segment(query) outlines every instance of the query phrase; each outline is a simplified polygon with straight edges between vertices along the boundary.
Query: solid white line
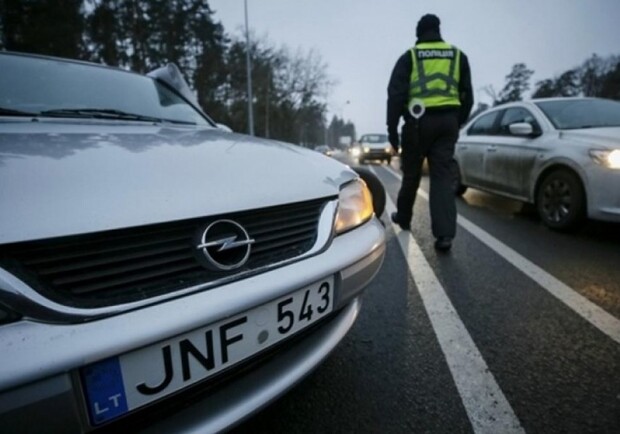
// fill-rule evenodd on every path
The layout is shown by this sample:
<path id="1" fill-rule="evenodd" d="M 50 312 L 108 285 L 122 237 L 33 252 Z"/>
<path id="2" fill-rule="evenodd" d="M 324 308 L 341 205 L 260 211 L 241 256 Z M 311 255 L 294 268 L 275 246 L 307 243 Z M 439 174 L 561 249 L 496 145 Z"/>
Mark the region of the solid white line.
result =
<path id="1" fill-rule="evenodd" d="M 516 433 L 525 433 L 519 421 L 453 306 L 439 281 L 410 232 L 402 231 L 392 223 L 392 228 L 396 233 L 401 248 L 407 260 L 411 274 L 419 292 L 458 391 L 475 434 Z M 395 211 L 395 206 L 388 196 L 386 207 L 388 214 Z"/>
<path id="2" fill-rule="evenodd" d="M 457 220 L 458 224 L 539 285 L 583 318 L 620 345 L 620 320 L 615 317 L 588 299 L 541 268 L 464 217 L 458 215 Z M 401 181 L 401 176 L 389 166 L 388 171 Z M 428 194 L 420 188 L 418 194 L 428 201 Z"/>

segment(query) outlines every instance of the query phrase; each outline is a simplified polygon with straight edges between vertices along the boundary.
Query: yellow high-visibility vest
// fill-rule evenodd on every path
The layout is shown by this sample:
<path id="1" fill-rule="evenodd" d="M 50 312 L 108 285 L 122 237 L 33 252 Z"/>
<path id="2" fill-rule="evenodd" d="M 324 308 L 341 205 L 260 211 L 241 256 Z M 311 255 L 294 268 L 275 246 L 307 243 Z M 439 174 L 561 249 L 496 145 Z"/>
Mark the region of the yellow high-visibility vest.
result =
<path id="1" fill-rule="evenodd" d="M 415 99 L 423 101 L 424 107 L 461 106 L 458 89 L 460 77 L 460 50 L 444 42 L 417 43 L 410 51 L 412 58 L 412 70 L 410 79 L 409 104 Z"/>

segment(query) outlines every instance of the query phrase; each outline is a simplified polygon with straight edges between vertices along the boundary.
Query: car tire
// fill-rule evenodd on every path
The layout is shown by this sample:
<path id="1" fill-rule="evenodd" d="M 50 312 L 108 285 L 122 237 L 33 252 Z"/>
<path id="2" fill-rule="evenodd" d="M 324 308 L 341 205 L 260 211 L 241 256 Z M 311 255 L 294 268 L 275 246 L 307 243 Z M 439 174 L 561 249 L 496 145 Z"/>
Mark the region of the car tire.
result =
<path id="1" fill-rule="evenodd" d="M 536 207 L 539 215 L 544 224 L 550 228 L 561 231 L 567 231 L 575 229 L 584 219 L 586 215 L 586 198 L 582 184 L 580 180 L 576 174 L 566 169 L 558 169 L 547 175 L 542 181 L 537 191 L 536 198 Z"/>
<path id="2" fill-rule="evenodd" d="M 360 167 L 354 167 L 353 169 L 367 185 L 372 195 L 373 206 L 376 216 L 379 217 L 384 213 L 386 202 L 386 195 L 385 190 L 379 178 L 368 169 Z"/>

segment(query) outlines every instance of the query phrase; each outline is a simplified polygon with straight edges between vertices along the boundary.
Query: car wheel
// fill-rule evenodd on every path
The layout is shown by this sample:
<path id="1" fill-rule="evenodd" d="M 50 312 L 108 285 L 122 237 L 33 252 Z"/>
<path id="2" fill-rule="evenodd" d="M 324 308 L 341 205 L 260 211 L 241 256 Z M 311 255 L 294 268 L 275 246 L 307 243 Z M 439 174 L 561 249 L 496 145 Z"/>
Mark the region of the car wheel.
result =
<path id="1" fill-rule="evenodd" d="M 586 200 L 584 191 L 580 180 L 574 173 L 564 169 L 559 169 L 551 173 L 545 177 L 539 187 L 537 194 L 536 206 L 539 215 L 544 224 L 552 229 L 561 230 L 570 230 L 576 228 L 586 215 Z"/>
<path id="2" fill-rule="evenodd" d="M 358 167 L 352 168 L 364 181 L 367 185 L 372 195 L 373 207 L 376 215 L 379 217 L 383 214 L 386 203 L 386 195 L 385 190 L 381 182 L 376 175 L 366 168 Z"/>

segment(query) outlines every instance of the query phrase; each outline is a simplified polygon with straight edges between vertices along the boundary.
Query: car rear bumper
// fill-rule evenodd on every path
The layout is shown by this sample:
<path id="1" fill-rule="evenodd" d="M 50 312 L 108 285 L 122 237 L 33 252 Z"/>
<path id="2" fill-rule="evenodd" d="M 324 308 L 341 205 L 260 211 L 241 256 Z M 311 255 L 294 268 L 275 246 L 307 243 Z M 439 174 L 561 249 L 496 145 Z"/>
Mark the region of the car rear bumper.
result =
<path id="1" fill-rule="evenodd" d="M 295 384 L 319 364 L 345 335 L 358 315 L 360 305 L 359 294 L 378 271 L 382 263 L 385 251 L 384 229 L 376 218 L 361 227 L 336 238 L 324 253 L 290 265 L 210 290 L 116 316 L 81 324 L 50 324 L 22 321 L 0 327 L 0 425 L 10 432 L 75 432 L 91 430 L 82 395 L 78 371 L 81 367 L 197 328 L 284 295 L 329 275 L 334 276 L 335 288 L 335 313 L 298 341 L 280 346 L 276 355 L 239 375 L 232 376 L 223 387 L 192 401 L 191 405 L 158 421 L 149 428 L 153 431 L 182 431 L 211 432 L 223 429 L 241 420 L 264 406 Z M 198 386 L 209 387 L 212 378 Z M 234 299 L 217 293 L 235 294 Z M 169 397 L 155 405 L 165 405 Z M 110 424 L 123 424 L 122 419 Z"/>

